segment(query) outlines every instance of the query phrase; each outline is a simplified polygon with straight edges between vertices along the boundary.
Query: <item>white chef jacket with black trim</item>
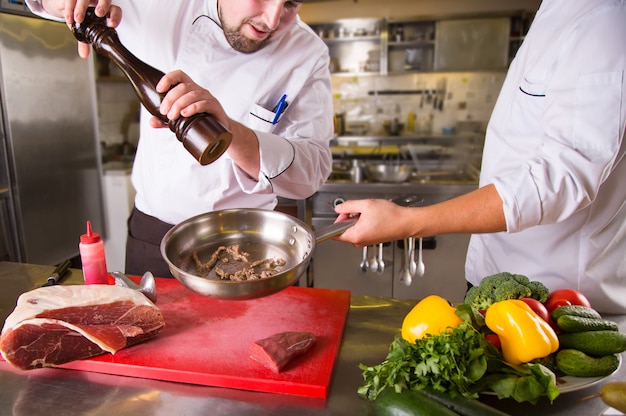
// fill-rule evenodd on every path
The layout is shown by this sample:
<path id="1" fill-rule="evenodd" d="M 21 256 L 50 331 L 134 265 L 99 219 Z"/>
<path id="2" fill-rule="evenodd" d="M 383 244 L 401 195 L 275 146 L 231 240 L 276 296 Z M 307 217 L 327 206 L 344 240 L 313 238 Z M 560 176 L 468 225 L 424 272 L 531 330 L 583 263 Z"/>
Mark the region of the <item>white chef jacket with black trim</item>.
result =
<path id="1" fill-rule="evenodd" d="M 626 117 L 626 3 L 622 0 L 544 0 L 525 39 L 510 68 L 488 126 L 483 157 L 480 185 L 494 183 L 503 201 L 507 232 L 472 236 L 466 262 L 466 278 L 475 285 L 485 276 L 505 271 L 527 275 L 532 280 L 540 280 L 552 290 L 566 287 L 581 290 L 600 311 L 626 313 L 626 165 L 624 143 Z"/>
<path id="2" fill-rule="evenodd" d="M 325 182 L 332 168 L 332 156 L 328 145 L 333 136 L 333 116 L 328 49 L 313 31 L 298 18 L 272 43 L 256 53 L 244 54 L 233 50 L 226 40 L 219 22 L 216 0 L 185 0 L 184 4 L 167 0 L 117 0 L 113 2 L 122 8 L 123 18 L 117 30 L 121 43 L 141 60 L 164 72 L 180 69 L 217 98 L 229 116 L 254 130 L 258 138 L 261 158 L 260 177 L 258 181 L 252 179 L 234 164 L 227 153 L 210 165 L 202 166 L 188 153 L 169 129 L 153 129 L 148 125 L 149 113 L 142 107 L 139 144 L 133 168 L 132 181 L 137 192 L 135 203 L 138 209 L 163 221 L 174 224 L 197 214 L 214 210 L 239 207 L 273 209 L 277 196 L 300 199 L 310 196 Z M 287 95 L 288 106 L 276 124 L 272 124 L 274 114 L 272 110 L 283 94 Z M 45 16 L 36 0 L 28 0 L 29 8 Z"/>

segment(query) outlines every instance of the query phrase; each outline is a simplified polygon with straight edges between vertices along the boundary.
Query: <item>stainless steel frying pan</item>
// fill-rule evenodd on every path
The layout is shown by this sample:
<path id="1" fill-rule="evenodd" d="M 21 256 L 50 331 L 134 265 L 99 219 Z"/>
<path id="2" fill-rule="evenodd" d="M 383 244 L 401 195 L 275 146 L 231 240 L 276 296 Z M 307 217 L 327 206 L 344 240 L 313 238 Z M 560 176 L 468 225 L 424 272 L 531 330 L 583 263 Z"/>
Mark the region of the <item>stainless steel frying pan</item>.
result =
<path id="1" fill-rule="evenodd" d="M 354 224 L 354 221 L 343 221 L 313 232 L 304 222 L 292 216 L 274 211 L 255 209 L 230 209 L 205 213 L 191 218 L 176 225 L 166 233 L 161 242 L 161 253 L 174 277 L 187 288 L 196 293 L 213 298 L 238 300 L 262 297 L 275 293 L 291 285 L 305 273 L 316 245 L 341 233 Z M 287 262 L 273 276 L 255 280 L 237 281 L 221 280 L 212 269 L 206 276 L 197 270 L 194 254 L 203 261 L 207 261 L 219 246 L 240 245 L 240 250 L 248 253 L 250 259 L 257 260 L 269 258 L 281 258 Z"/>

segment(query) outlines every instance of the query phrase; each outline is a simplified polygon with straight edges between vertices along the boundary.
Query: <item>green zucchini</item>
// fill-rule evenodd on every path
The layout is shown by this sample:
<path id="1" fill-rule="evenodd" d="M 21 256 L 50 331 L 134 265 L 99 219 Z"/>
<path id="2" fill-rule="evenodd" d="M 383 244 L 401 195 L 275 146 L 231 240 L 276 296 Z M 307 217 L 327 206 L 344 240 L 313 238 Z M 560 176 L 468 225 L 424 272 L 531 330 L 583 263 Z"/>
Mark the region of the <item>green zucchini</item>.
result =
<path id="1" fill-rule="evenodd" d="M 619 329 L 618 325 L 616 322 L 604 319 L 583 317 L 570 315 L 562 315 L 556 321 L 558 326 L 562 331 L 569 332 L 573 332 L 596 331 L 603 330 L 618 331 Z"/>
<path id="2" fill-rule="evenodd" d="M 380 392 L 374 401 L 374 414 L 377 416 L 459 416 L 459 414 L 427 396 L 422 391 L 408 390 L 404 390 L 398 394 L 393 388 L 386 388 Z"/>
<path id="3" fill-rule="evenodd" d="M 430 389 L 426 389 L 422 392 L 430 398 L 442 404 L 452 410 L 463 416 L 508 416 L 508 414 L 475 399 L 472 399 L 461 396 L 452 398 L 448 394 Z"/>
<path id="4" fill-rule="evenodd" d="M 559 317 L 566 315 L 576 316 L 590 318 L 601 319 L 601 314 L 594 309 L 586 306 L 578 305 L 567 305 L 558 307 L 552 311 L 550 315 L 552 319 L 556 322 Z"/>
<path id="5" fill-rule="evenodd" d="M 601 377 L 611 375 L 619 366 L 619 357 L 615 354 L 611 354 L 598 357 L 592 357 L 579 350 L 571 349 L 561 349 L 556 355 L 556 361 L 558 369 L 567 375 L 578 377 Z"/>
<path id="6" fill-rule="evenodd" d="M 601 356 L 620 353 L 626 350 L 626 334 L 618 331 L 600 330 L 602 331 L 590 331 L 571 333 L 562 333 L 558 335 L 559 345 L 560 349 L 575 349 L 583 352 L 589 355 L 596 356 Z"/>

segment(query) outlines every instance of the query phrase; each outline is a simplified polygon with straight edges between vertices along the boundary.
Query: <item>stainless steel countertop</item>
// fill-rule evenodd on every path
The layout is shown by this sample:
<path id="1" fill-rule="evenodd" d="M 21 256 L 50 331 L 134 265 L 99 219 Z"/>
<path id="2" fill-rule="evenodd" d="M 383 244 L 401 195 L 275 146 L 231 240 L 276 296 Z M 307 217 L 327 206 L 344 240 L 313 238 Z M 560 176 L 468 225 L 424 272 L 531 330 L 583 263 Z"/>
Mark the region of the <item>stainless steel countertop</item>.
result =
<path id="1" fill-rule="evenodd" d="M 390 342 L 399 329 L 402 319 L 416 302 L 359 296 L 352 298 L 343 340 L 331 383 L 329 396 L 326 400 L 296 396 L 235 390 L 58 369 L 45 369 L 26 371 L 17 370 L 0 360 L 0 415 L 29 416 L 60 414 L 65 416 L 78 415 L 197 415 L 299 415 L 367 415 L 372 404 L 357 395 L 356 391 L 363 381 L 358 363 L 372 365 L 380 363 L 386 355 Z M 601 383 L 576 392 L 562 394 L 552 405 L 546 400 L 534 405 L 516 403 L 510 400 L 498 400 L 494 397 L 485 397 L 484 401 L 514 415 L 525 415 L 532 411 L 538 415 L 569 415 L 574 414 L 599 415 L 607 408 L 599 398 L 579 403 L 575 401 L 599 391 Z M 43 284 L 54 267 L 0 262 L 0 316 L 3 323 L 12 310 L 18 295 Z M 81 270 L 70 269 L 70 274 L 62 281 L 67 284 L 83 282 Z M 606 381 L 626 380 L 626 365 L 622 365 L 619 371 Z M 622 331 L 626 331 L 626 315 L 607 317 L 618 322 Z"/>

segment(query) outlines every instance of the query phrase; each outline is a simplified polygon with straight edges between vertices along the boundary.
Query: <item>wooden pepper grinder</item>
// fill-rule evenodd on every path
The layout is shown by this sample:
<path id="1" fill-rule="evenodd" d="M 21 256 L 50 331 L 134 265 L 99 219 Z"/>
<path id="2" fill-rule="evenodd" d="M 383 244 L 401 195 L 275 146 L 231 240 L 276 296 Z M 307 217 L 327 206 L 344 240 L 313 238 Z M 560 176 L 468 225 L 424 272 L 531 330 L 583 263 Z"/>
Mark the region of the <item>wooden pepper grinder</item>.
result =
<path id="1" fill-rule="evenodd" d="M 119 67 L 130 81 L 142 103 L 149 112 L 168 125 L 185 147 L 201 165 L 206 165 L 216 160 L 226 151 L 232 140 L 232 134 L 209 113 L 199 113 L 186 118 L 182 116 L 175 120 L 170 120 L 165 116 L 159 113 L 159 107 L 164 94 L 159 94 L 156 90 L 156 85 L 165 74 L 140 60 L 122 45 L 115 29 L 106 25 L 106 19 L 96 16 L 93 6 L 87 10 L 84 21 L 80 24 L 76 23 L 72 29 L 73 34 L 79 41 L 91 44 L 94 49 L 98 54 L 107 57 Z"/>

